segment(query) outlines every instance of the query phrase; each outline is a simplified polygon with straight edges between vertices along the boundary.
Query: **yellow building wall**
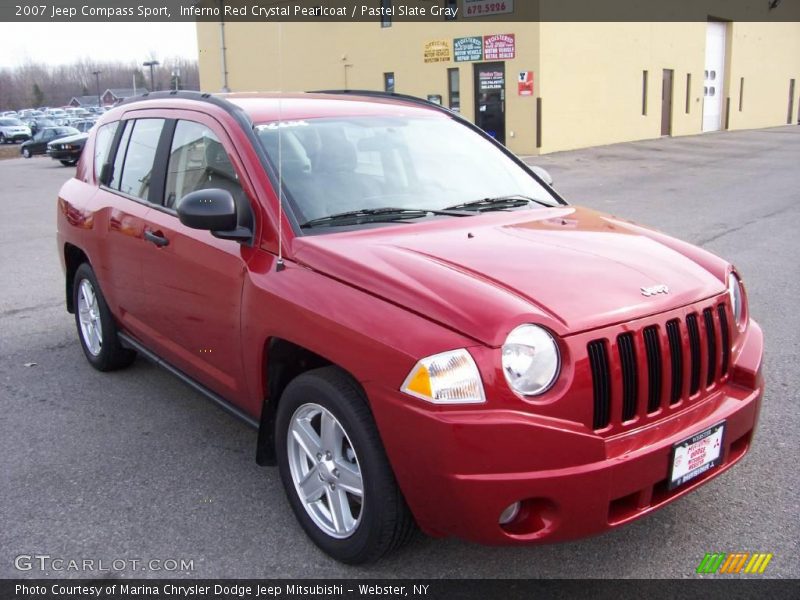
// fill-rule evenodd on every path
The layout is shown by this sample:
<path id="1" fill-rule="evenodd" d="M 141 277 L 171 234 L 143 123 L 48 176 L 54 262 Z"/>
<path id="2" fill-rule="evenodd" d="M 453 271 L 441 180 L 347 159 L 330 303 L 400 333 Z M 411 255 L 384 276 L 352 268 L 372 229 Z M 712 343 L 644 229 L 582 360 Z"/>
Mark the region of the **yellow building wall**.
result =
<path id="1" fill-rule="evenodd" d="M 702 123 L 702 90 L 706 27 L 705 23 L 581 23 L 546 23 L 541 26 L 542 103 L 543 123 L 541 152 L 548 152 L 657 137 L 661 136 L 662 100 L 662 76 L 664 68 L 673 70 L 672 107 L 672 136 L 699 133 Z M 643 71 L 647 71 L 646 114 L 643 114 Z M 687 74 L 691 75 L 688 113 L 686 112 Z"/>
<path id="2" fill-rule="evenodd" d="M 795 79 L 792 123 L 798 123 L 798 105 L 800 101 L 800 23 L 731 23 L 729 27 L 732 42 L 729 73 L 730 77 L 729 95 L 731 99 L 730 116 L 730 129 L 743 129 L 767 127 L 786 124 L 789 105 L 790 79 Z M 741 78 L 745 78 L 741 112 L 739 108 Z"/>
<path id="3" fill-rule="evenodd" d="M 702 131 L 703 80 L 707 22 L 541 22 L 513 23 L 500 21 L 475 23 L 465 19 L 452 22 L 424 23 L 395 22 L 385 29 L 378 23 L 274 23 L 234 22 L 225 24 L 227 55 L 228 86 L 231 91 L 302 91 L 333 88 L 384 90 L 383 73 L 394 72 L 397 92 L 422 97 L 437 93 L 448 105 L 447 68 L 460 68 L 461 114 L 474 121 L 474 63 L 453 61 L 427 64 L 423 61 L 424 44 L 433 40 L 507 33 L 516 33 L 516 59 L 505 61 L 506 87 L 506 144 L 517 154 L 536 154 L 659 137 L 661 133 L 662 69 L 673 69 L 672 136 L 697 134 Z M 785 125 L 790 78 L 796 78 L 794 112 L 800 102 L 800 23 L 731 22 L 727 24 L 726 78 L 723 94 L 731 99 L 729 127 L 735 129 Z M 201 86 L 206 92 L 222 90 L 220 23 L 197 23 Z M 517 73 L 534 70 L 534 96 L 524 98 L 517 93 Z M 542 101 L 542 148 L 536 148 L 536 97 Z M 648 70 L 646 114 L 642 114 L 642 72 Z M 743 111 L 738 110 L 739 78 L 745 77 Z M 692 76 L 687 111 L 687 73 Z"/>
<path id="4" fill-rule="evenodd" d="M 384 90 L 384 72 L 393 72 L 395 76 L 395 92 L 426 98 L 430 94 L 441 94 L 444 106 L 448 103 L 447 69 L 458 68 L 460 73 L 460 99 L 462 115 L 474 121 L 474 78 L 472 62 L 456 62 L 424 63 L 424 44 L 437 39 L 448 39 L 452 45 L 453 38 L 511 33 L 516 35 L 516 58 L 505 61 L 507 143 L 513 151 L 532 154 L 535 150 L 536 97 L 518 96 L 517 75 L 519 71 L 535 71 L 534 86 L 539 68 L 538 23 L 475 22 L 461 21 L 424 24 L 397 22 L 384 29 L 378 23 L 326 24 L 304 23 L 225 23 L 229 90 L 234 91 L 305 91 L 317 89 L 357 89 Z M 222 88 L 219 23 L 197 23 L 201 88 L 207 91 L 218 91 Z"/>

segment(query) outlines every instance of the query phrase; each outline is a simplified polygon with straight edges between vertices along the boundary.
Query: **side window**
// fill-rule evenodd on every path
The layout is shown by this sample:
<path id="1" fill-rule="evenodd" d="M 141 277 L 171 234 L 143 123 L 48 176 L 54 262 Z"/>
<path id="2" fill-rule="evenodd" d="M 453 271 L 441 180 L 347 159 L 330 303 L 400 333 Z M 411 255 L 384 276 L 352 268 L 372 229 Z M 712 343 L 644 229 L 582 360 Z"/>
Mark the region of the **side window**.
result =
<path id="1" fill-rule="evenodd" d="M 99 128 L 96 134 L 94 152 L 94 169 L 95 177 L 98 181 L 103 165 L 106 163 L 114 136 L 120 122 L 113 122 Z"/>
<path id="2" fill-rule="evenodd" d="M 128 142 L 121 174 L 119 178 L 119 191 L 143 200 L 147 200 L 157 147 L 165 121 L 164 119 L 137 119 L 133 125 Z"/>
<path id="3" fill-rule="evenodd" d="M 243 191 L 237 175 L 224 147 L 215 135 L 207 126 L 194 122 L 181 120 L 177 123 L 171 147 L 167 173 L 165 196 L 165 206 L 174 210 L 182 197 L 195 190 L 215 188 L 227 190 L 236 198 L 243 198 Z"/>
<path id="4" fill-rule="evenodd" d="M 116 154 L 114 162 L 112 178 L 108 185 L 113 189 L 119 189 L 119 185 L 121 176 L 122 175 L 123 165 L 133 125 L 133 121 L 124 121 L 121 126 L 124 128 Z"/>

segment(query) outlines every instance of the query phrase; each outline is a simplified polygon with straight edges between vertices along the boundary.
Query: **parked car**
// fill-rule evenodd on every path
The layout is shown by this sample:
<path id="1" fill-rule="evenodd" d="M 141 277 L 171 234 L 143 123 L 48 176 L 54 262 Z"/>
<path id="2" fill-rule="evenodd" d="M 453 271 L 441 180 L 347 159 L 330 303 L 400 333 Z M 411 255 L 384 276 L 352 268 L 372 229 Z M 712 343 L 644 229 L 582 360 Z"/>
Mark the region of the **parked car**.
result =
<path id="1" fill-rule="evenodd" d="M 18 118 L 18 113 L 15 111 L 5 111 L 1 113 L 0 114 L 0 118 Z"/>
<path id="2" fill-rule="evenodd" d="M 96 123 L 96 119 L 92 118 L 93 119 L 88 119 L 78 120 L 72 121 L 70 125 L 71 126 L 77 129 L 81 132 L 88 132 Z"/>
<path id="3" fill-rule="evenodd" d="M 46 153 L 48 143 L 54 140 L 80 133 L 77 129 L 70 127 L 45 127 L 40 130 L 29 140 L 23 143 L 20 148 L 21 155 L 26 158 L 30 158 L 35 155 Z"/>
<path id="4" fill-rule="evenodd" d="M 54 120 L 44 117 L 36 117 L 25 120 L 25 122 L 31 130 L 33 136 L 40 130 L 46 127 L 53 127 L 58 126 L 58 123 Z"/>
<path id="5" fill-rule="evenodd" d="M 20 141 L 25 141 L 31 139 L 31 132 L 30 128 L 17 118 L 0 118 L 0 144 L 13 143 Z"/>
<path id="6" fill-rule="evenodd" d="M 44 117 L 44 113 L 40 111 L 33 109 L 25 109 L 18 112 L 18 118 L 25 120 L 34 118 L 39 117 Z"/>
<path id="7" fill-rule="evenodd" d="M 743 280 L 733 265 L 703 249 L 622 219 L 568 204 L 537 172 L 461 116 L 418 99 L 377 92 L 217 96 L 178 91 L 129 101 L 106 113 L 91 132 L 74 177 L 58 192 L 58 249 L 66 279 L 66 299 L 84 355 L 91 365 L 104 372 L 130 365 L 138 351 L 260 430 L 255 448 L 258 464 L 277 464 L 290 505 L 308 537 L 332 557 L 351 564 L 374 560 L 402 544 L 416 525 L 433 536 L 450 535 L 489 544 L 521 544 L 569 540 L 619 527 L 686 495 L 738 463 L 750 448 L 763 394 L 761 329 L 750 317 Z"/>
<path id="8" fill-rule="evenodd" d="M 74 166 L 80 157 L 88 137 L 87 133 L 82 132 L 77 134 L 65 137 L 61 137 L 48 143 L 46 148 L 46 152 L 52 159 L 60 161 L 63 166 Z"/>

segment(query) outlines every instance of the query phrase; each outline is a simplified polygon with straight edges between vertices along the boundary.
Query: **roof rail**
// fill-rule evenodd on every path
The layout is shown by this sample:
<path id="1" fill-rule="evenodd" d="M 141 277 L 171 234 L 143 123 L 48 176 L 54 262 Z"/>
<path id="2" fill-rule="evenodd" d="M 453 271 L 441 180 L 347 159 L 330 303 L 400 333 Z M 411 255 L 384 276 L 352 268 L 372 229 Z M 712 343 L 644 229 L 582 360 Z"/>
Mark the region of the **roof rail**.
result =
<path id="1" fill-rule="evenodd" d="M 322 94 L 331 94 L 352 95 L 381 98 L 389 98 L 404 101 L 415 104 L 421 105 L 441 111 L 453 116 L 461 117 L 461 115 L 441 105 L 420 97 L 393 92 L 388 92 L 376 90 L 331 89 L 329 90 L 320 90 L 308 91 L 305 93 Z"/>
<path id="2" fill-rule="evenodd" d="M 115 106 L 119 106 L 134 102 L 152 99 L 162 99 L 177 98 L 197 100 L 208 100 L 213 102 L 221 100 L 220 98 L 209 93 L 189 90 L 171 90 L 169 91 L 163 91 L 147 92 L 126 98 Z"/>

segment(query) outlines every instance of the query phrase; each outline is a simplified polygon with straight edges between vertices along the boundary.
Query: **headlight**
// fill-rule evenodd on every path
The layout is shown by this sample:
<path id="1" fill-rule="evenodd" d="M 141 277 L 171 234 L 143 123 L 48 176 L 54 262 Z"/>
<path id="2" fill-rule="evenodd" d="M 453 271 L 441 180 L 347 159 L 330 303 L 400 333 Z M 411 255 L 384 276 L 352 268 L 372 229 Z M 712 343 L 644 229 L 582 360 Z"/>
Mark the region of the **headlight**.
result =
<path id="1" fill-rule="evenodd" d="M 526 396 L 542 394 L 552 386 L 558 375 L 560 368 L 560 359 L 558 349 L 554 338 L 544 329 L 536 325 L 526 324 L 518 327 L 511 331 L 502 347 L 502 364 L 505 377 L 512 389 L 521 394 Z"/>
<path id="2" fill-rule="evenodd" d="M 420 360 L 411 371 L 402 385 L 401 390 L 410 395 L 435 404 L 464 404 L 485 402 L 484 392 L 481 377 L 473 358 L 466 349 L 459 349 L 431 356 Z"/>
<path id="3" fill-rule="evenodd" d="M 741 282 L 735 273 L 730 273 L 728 277 L 728 293 L 731 304 L 731 308 L 736 326 L 740 328 L 742 325 L 742 320 L 744 316 L 744 296 Z"/>

